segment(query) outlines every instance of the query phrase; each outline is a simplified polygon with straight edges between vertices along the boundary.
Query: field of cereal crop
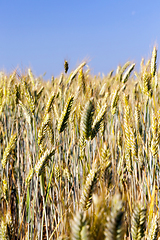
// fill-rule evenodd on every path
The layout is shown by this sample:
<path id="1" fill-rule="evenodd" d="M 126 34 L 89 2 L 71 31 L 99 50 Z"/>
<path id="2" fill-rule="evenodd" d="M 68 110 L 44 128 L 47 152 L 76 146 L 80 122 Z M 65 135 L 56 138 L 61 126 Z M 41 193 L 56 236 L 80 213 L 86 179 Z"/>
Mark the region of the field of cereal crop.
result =
<path id="1" fill-rule="evenodd" d="M 51 81 L 46 82 L 40 77 L 35 77 L 30 68 L 26 74 L 21 74 L 19 69 L 9 74 L 1 72 L 0 79 L 0 215 L 0 229 L 1 239 L 77 239 L 90 240 L 141 239 L 154 240 L 159 238 L 160 176 L 160 76 L 157 64 L 157 50 L 155 46 L 149 60 L 142 59 L 139 73 L 135 69 L 135 63 L 127 62 L 122 66 L 118 66 L 116 70 L 111 72 L 106 76 L 92 76 L 86 62 L 82 62 L 74 71 L 68 71 L 68 62 L 65 60 L 64 69 L 59 78 L 52 77 Z"/>

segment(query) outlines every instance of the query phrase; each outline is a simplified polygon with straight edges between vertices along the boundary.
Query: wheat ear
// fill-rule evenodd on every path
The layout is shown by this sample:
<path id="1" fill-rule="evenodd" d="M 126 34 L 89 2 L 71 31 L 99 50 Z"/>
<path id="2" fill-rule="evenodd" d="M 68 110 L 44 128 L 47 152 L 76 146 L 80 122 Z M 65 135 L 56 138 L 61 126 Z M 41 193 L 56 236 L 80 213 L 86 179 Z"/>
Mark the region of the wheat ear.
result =
<path id="1" fill-rule="evenodd" d="M 82 194 L 80 201 L 80 206 L 82 210 L 86 210 L 91 206 L 92 202 L 92 196 L 94 189 L 95 186 L 97 182 L 98 170 L 97 166 L 94 166 L 92 170 L 90 170 L 89 174 L 88 174 L 84 188 Z"/>
<path id="2" fill-rule="evenodd" d="M 71 222 L 71 240 L 77 240 L 84 239 L 82 240 L 87 240 L 91 239 L 89 237 L 89 233 L 88 229 L 89 227 L 86 222 L 85 217 L 81 211 L 78 211 L 74 216 L 73 220 Z"/>
<path id="3" fill-rule="evenodd" d="M 66 127 L 68 123 L 69 116 L 71 111 L 71 108 L 73 103 L 74 97 L 72 96 L 71 95 L 68 99 L 63 111 L 58 122 L 58 129 L 59 133 L 63 132 Z"/>
<path id="4" fill-rule="evenodd" d="M 151 81 L 151 75 L 145 68 L 143 75 L 142 74 L 143 88 L 143 93 L 150 97 L 152 96 Z"/>
<path id="5" fill-rule="evenodd" d="M 137 129 L 140 133 L 141 135 L 142 133 L 142 127 L 140 115 L 141 115 L 140 110 L 140 103 L 137 103 L 135 106 L 135 116 L 134 114 L 135 118 L 135 121 Z"/>
<path id="6" fill-rule="evenodd" d="M 78 80 L 80 87 L 81 89 L 82 87 L 83 93 L 84 95 L 86 93 L 86 89 L 85 78 L 83 71 L 83 69 L 80 69 L 79 71 Z"/>
<path id="7" fill-rule="evenodd" d="M 141 240 L 144 236 L 145 231 L 146 217 L 146 208 L 145 208 L 142 206 L 138 204 L 135 208 L 132 216 L 131 223 L 131 232 L 133 240 Z"/>
<path id="8" fill-rule="evenodd" d="M 34 113 L 35 109 L 35 104 L 34 99 L 31 93 L 27 83 L 23 80 L 22 85 L 23 83 L 24 91 L 25 95 L 30 109 L 31 113 Z"/>
<path id="9" fill-rule="evenodd" d="M 65 60 L 64 62 L 64 66 L 65 72 L 66 74 L 68 72 L 69 66 L 68 61 Z"/>
<path id="10" fill-rule="evenodd" d="M 129 60 L 128 62 L 125 63 L 119 70 L 119 72 L 117 68 L 117 74 L 119 74 L 120 82 L 122 81 L 123 74 L 127 68 L 130 64 Z"/>
<path id="11" fill-rule="evenodd" d="M 72 74 L 68 80 L 68 88 L 69 88 L 73 80 L 76 76 L 80 69 L 84 67 L 86 64 L 86 62 L 84 62 L 78 66 Z"/>
<path id="12" fill-rule="evenodd" d="M 32 83 L 33 86 L 35 86 L 35 80 L 32 72 L 30 68 L 28 70 L 28 74 Z"/>
<path id="13" fill-rule="evenodd" d="M 44 172 L 45 168 L 48 163 L 48 162 L 53 155 L 54 155 L 55 151 L 55 149 L 49 150 L 47 149 L 39 160 L 35 166 L 35 171 L 38 176 L 39 176 Z"/>
<path id="14" fill-rule="evenodd" d="M 54 92 L 53 92 L 50 97 L 47 103 L 45 110 L 45 114 L 43 115 L 45 115 L 51 111 L 51 109 L 55 96 Z"/>
<path id="15" fill-rule="evenodd" d="M 45 116 L 45 117 L 42 122 L 40 128 L 38 132 L 38 145 L 40 146 L 41 145 L 43 140 L 45 136 L 46 130 L 47 132 L 47 127 L 48 127 L 51 120 L 50 118 L 50 114 L 48 112 Z"/>
<path id="16" fill-rule="evenodd" d="M 9 238 L 8 233 L 7 224 L 3 218 L 1 219 L 0 234 L 0 238 L 3 240 L 8 240 Z"/>
<path id="17" fill-rule="evenodd" d="M 3 156 L 3 159 L 1 161 L 3 168 L 5 168 L 7 161 L 7 159 L 11 153 L 15 146 L 15 145 L 17 138 L 17 134 L 15 133 L 16 134 L 12 134 L 9 142 L 6 148 L 5 149 Z"/>
<path id="18" fill-rule="evenodd" d="M 119 194 L 116 194 L 113 198 L 112 203 L 112 207 L 110 215 L 107 220 L 106 226 L 105 233 L 106 240 L 117 240 L 115 239 L 122 240 L 123 238 L 123 232 L 124 234 L 123 227 L 123 218 L 124 212 L 122 210 L 122 202 Z"/>
<path id="19" fill-rule="evenodd" d="M 147 240 L 157 240 L 158 238 L 159 229 L 158 222 L 158 216 L 156 213 L 152 220 L 151 226 L 149 230 L 149 234 L 148 235 Z"/>
<path id="20" fill-rule="evenodd" d="M 118 101 L 119 99 L 119 89 L 118 89 L 114 91 L 113 96 L 111 102 L 111 112 L 113 116 L 115 113 L 116 113 Z"/>
<path id="21" fill-rule="evenodd" d="M 129 77 L 135 66 L 135 63 L 133 63 L 127 70 L 123 76 L 122 79 L 122 83 L 126 83 Z"/>
<path id="22" fill-rule="evenodd" d="M 105 103 L 100 110 L 97 116 L 94 121 L 92 126 L 91 139 L 93 139 L 95 137 L 99 130 L 101 126 L 103 119 L 104 121 L 104 116 L 106 112 L 107 107 L 107 103 Z"/>
<path id="23" fill-rule="evenodd" d="M 15 239 L 14 229 L 13 222 L 11 214 L 11 212 L 8 208 L 7 214 L 4 216 L 3 217 L 1 220 L 0 234 L 0 238 L 3 240 L 8 240 L 8 239 L 10 240 Z"/>
<path id="24" fill-rule="evenodd" d="M 104 145 L 102 149 L 101 150 L 100 166 L 100 176 L 101 180 L 105 180 L 106 178 L 106 174 L 107 172 L 105 171 L 108 171 L 109 178 L 108 181 L 110 181 L 111 177 L 111 163 L 110 156 L 111 156 L 109 148 L 107 145 L 107 143 L 104 143 Z"/>
<path id="25" fill-rule="evenodd" d="M 87 141 L 91 135 L 92 131 L 92 124 L 93 120 L 94 108 L 93 98 L 91 98 L 86 104 L 82 113 L 80 126 L 81 136 L 84 136 Z"/>
<path id="26" fill-rule="evenodd" d="M 4 177 L 2 180 L 2 188 L 3 198 L 4 198 L 7 203 L 9 199 L 9 188 L 7 180 L 5 176 Z"/>
<path id="27" fill-rule="evenodd" d="M 20 107 L 22 108 L 25 118 L 29 125 L 31 125 L 31 113 L 29 109 L 19 100 L 18 102 Z"/>
<path id="28" fill-rule="evenodd" d="M 156 64 L 157 54 L 157 50 L 155 46 L 154 47 L 152 52 L 151 65 L 151 73 L 152 77 L 154 77 L 156 72 Z"/>
<path id="29" fill-rule="evenodd" d="M 158 120 L 154 113 L 152 115 L 152 127 L 151 125 L 152 129 L 152 134 L 153 136 L 151 144 L 151 150 L 154 157 L 158 155 L 159 138 L 158 127 Z"/>

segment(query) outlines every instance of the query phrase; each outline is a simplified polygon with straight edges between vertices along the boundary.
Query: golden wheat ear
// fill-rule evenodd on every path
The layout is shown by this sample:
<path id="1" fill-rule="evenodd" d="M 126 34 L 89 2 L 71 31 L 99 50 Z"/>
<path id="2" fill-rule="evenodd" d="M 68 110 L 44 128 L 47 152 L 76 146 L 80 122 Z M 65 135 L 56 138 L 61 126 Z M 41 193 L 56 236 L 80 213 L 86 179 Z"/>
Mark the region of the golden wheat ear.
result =
<path id="1" fill-rule="evenodd" d="M 7 224 L 3 218 L 1 220 L 0 233 L 0 238 L 6 240 L 10 239 L 9 238 L 8 233 Z"/>
<path id="2" fill-rule="evenodd" d="M 91 239 L 105 239 L 104 230 L 105 230 L 106 218 L 106 213 L 107 209 L 105 195 L 105 191 L 99 195 L 97 194 L 93 194 L 93 213 L 92 210 L 88 211 L 89 217 L 90 233 Z"/>
<path id="3" fill-rule="evenodd" d="M 148 237 L 147 235 L 147 240 L 155 240 L 159 239 L 158 236 L 160 229 L 159 230 L 160 226 L 158 224 L 158 214 L 155 214 L 153 217 L 151 224 L 151 226 L 149 230 Z"/>
<path id="4" fill-rule="evenodd" d="M 135 208 L 133 212 L 132 218 L 131 221 L 131 232 L 133 240 L 140 240 L 144 237 L 145 233 L 146 217 L 146 208 L 145 208 L 139 204 L 135 207 Z"/>
<path id="5" fill-rule="evenodd" d="M 6 148 L 5 149 L 3 156 L 3 160 L 2 158 L 1 162 L 4 169 L 7 163 L 7 159 L 11 153 L 15 146 L 15 145 L 17 138 L 17 134 L 12 134 L 9 142 Z"/>
<path id="6" fill-rule="evenodd" d="M 74 216 L 72 220 L 71 221 L 71 240 L 82 239 L 87 240 L 91 239 L 89 237 L 89 226 L 88 226 L 86 221 L 85 219 L 85 215 L 80 211 L 78 211 Z"/>
<path id="7" fill-rule="evenodd" d="M 18 102 L 20 107 L 22 108 L 25 118 L 29 125 L 31 125 L 31 113 L 29 109 L 19 100 L 19 102 Z"/>
<path id="8" fill-rule="evenodd" d="M 85 152 L 86 140 L 84 136 L 85 135 L 81 135 L 79 140 L 80 152 L 80 159 L 86 158 L 85 157 Z"/>
<path id="9" fill-rule="evenodd" d="M 74 97 L 72 96 L 71 95 L 68 99 L 63 111 L 60 118 L 58 122 L 58 129 L 59 133 L 63 132 L 66 127 L 68 123 L 69 115 L 70 117 L 71 108 L 73 104 Z"/>
<path id="10" fill-rule="evenodd" d="M 46 114 L 50 112 L 55 98 L 55 95 L 53 91 L 47 103 L 44 116 L 46 116 Z"/>
<path id="11" fill-rule="evenodd" d="M 22 83 L 22 84 L 24 88 L 24 93 L 26 97 L 28 103 L 31 113 L 34 113 L 35 109 L 35 102 L 30 90 L 28 85 L 24 79 Z"/>
<path id="12" fill-rule="evenodd" d="M 110 184 L 112 177 L 112 165 L 110 157 L 111 155 L 109 147 L 108 148 L 107 143 L 104 143 L 104 145 L 102 149 L 101 150 L 100 156 L 101 154 L 100 161 L 100 180 L 104 182 L 107 180 L 108 182 L 108 184 Z"/>
<path id="13" fill-rule="evenodd" d="M 79 72 L 78 79 L 79 87 L 82 88 L 83 94 L 87 93 L 86 92 L 86 88 L 85 77 L 83 71 L 83 69 L 80 69 Z"/>
<path id="14" fill-rule="evenodd" d="M 128 62 L 127 62 L 119 69 L 117 69 L 117 74 L 119 74 L 120 83 L 122 80 L 123 74 L 127 68 L 127 66 L 128 68 L 130 64 L 131 64 L 129 60 Z"/>
<path id="15" fill-rule="evenodd" d="M 102 107 L 94 121 L 92 126 L 91 139 L 93 139 L 95 137 L 99 130 L 102 124 L 104 117 L 104 116 L 106 112 L 107 106 L 106 102 Z"/>
<path id="16" fill-rule="evenodd" d="M 33 86 L 35 86 L 35 80 L 31 69 L 29 67 L 28 72 L 28 74 Z"/>
<path id="17" fill-rule="evenodd" d="M 98 166 L 94 166 L 92 170 L 91 169 L 87 177 L 87 178 L 82 194 L 80 201 L 80 207 L 82 210 L 86 210 L 91 206 L 92 202 L 92 196 L 95 186 L 97 182 L 97 179 L 99 171 L 97 167 Z"/>
<path id="18" fill-rule="evenodd" d="M 122 78 L 122 83 L 126 83 L 129 77 L 135 66 L 135 63 L 133 63 L 126 71 Z"/>
<path id="19" fill-rule="evenodd" d="M 159 140 L 158 125 L 158 120 L 154 113 L 152 115 L 152 136 L 153 134 L 151 145 L 151 150 L 153 157 L 159 156 L 158 155 Z"/>
<path id="20" fill-rule="evenodd" d="M 151 74 L 153 78 L 155 76 L 157 65 L 156 67 L 157 54 L 157 50 L 155 46 L 154 47 L 152 52 L 151 65 Z"/>
<path id="21" fill-rule="evenodd" d="M 4 176 L 2 180 L 2 194 L 3 198 L 7 203 L 9 199 L 9 188 L 7 180 L 5 176 Z"/>
<path id="22" fill-rule="evenodd" d="M 43 141 L 44 137 L 45 139 L 46 130 L 47 132 L 47 127 L 48 127 L 51 120 L 50 115 L 48 112 L 45 116 L 45 117 L 41 123 L 41 125 L 38 132 L 38 144 L 41 148 L 42 146 L 41 145 Z"/>
<path id="23" fill-rule="evenodd" d="M 111 102 L 111 112 L 113 116 L 116 112 L 119 98 L 119 89 L 118 89 L 114 91 Z"/>
<path id="24" fill-rule="evenodd" d="M 142 76 L 143 89 L 143 93 L 146 95 L 150 97 L 152 97 L 152 92 L 151 83 L 152 77 L 150 73 L 148 72 L 146 68 L 145 69 Z"/>
<path id="25" fill-rule="evenodd" d="M 133 155 L 136 161 L 138 157 L 138 148 L 137 137 L 135 129 L 131 126 L 130 129 L 130 142 L 132 154 L 132 157 Z"/>
<path id="26" fill-rule="evenodd" d="M 119 194 L 116 194 L 113 198 L 111 204 L 112 204 L 111 208 L 111 212 L 109 217 L 108 215 L 106 226 L 105 233 L 105 239 L 108 240 L 118 239 L 121 240 L 125 238 L 123 238 L 124 232 L 124 226 L 123 228 L 124 222 L 123 218 L 124 216 L 124 212 L 122 210 L 122 202 L 121 198 Z"/>
<path id="27" fill-rule="evenodd" d="M 54 154 L 55 153 L 55 149 L 49 150 L 47 149 L 39 160 L 35 166 L 35 171 L 38 176 L 39 176 L 45 171 L 45 167 L 46 167 L 50 159 Z"/>
<path id="28" fill-rule="evenodd" d="M 86 62 L 84 62 L 78 66 L 75 70 L 70 77 L 67 82 L 68 82 L 68 84 L 67 88 L 69 88 L 73 80 L 76 76 L 80 69 L 82 69 L 86 64 Z"/>
<path id="29" fill-rule="evenodd" d="M 13 224 L 12 215 L 11 217 L 11 212 L 12 211 L 8 210 L 6 216 L 5 214 L 1 220 L 0 233 L 0 239 L 8 240 L 9 239 L 15 239 L 15 232 L 14 234 L 15 230 Z"/>

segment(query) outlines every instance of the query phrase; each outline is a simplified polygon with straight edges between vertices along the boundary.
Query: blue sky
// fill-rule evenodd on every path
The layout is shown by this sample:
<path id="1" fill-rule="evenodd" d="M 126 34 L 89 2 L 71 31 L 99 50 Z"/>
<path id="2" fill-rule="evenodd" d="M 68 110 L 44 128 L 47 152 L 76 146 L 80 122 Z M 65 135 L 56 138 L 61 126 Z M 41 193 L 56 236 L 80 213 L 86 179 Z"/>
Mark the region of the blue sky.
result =
<path id="1" fill-rule="evenodd" d="M 70 65 L 70 71 L 77 67 L 83 60 L 87 60 L 92 74 L 102 73 L 106 74 L 112 69 L 116 70 L 117 65 L 123 65 L 127 60 L 135 61 L 138 67 L 143 56 L 146 60 L 150 57 L 154 44 L 159 45 L 160 39 L 160 0 L 98 0 L 42 0 L 0 0 L 0 70 L 4 70 L 8 73 L 12 72 L 17 66 L 24 72 L 29 66 L 36 76 L 43 75 L 46 71 L 45 79 L 50 79 L 52 75 L 57 76 L 63 71 L 63 65 L 64 59 L 67 59 Z"/>

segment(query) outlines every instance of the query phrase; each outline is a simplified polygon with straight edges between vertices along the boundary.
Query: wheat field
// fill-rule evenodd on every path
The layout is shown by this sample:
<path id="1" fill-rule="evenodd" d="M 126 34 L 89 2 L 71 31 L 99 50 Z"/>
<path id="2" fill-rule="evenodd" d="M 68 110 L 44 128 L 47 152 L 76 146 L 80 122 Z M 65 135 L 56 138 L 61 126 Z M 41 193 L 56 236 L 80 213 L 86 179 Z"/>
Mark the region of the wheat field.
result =
<path id="1" fill-rule="evenodd" d="M 122 66 L 118 66 L 115 72 L 111 71 L 107 76 L 92 76 L 86 62 L 82 62 L 75 70 L 68 73 L 68 61 L 64 62 L 64 70 L 59 78 L 52 77 L 51 81 L 45 82 L 42 77 L 35 77 L 30 69 L 23 75 L 18 69 L 10 74 L 0 73 L 0 80 L 0 200 L 0 239 L 69 239 L 74 240 L 101 239 L 112 240 L 119 239 L 138 240 L 142 239 L 153 240 L 159 239 L 160 188 L 160 75 L 157 65 L 157 50 L 155 46 L 149 60 L 142 59 L 139 72 L 135 71 L 135 63 L 127 62 Z"/>

